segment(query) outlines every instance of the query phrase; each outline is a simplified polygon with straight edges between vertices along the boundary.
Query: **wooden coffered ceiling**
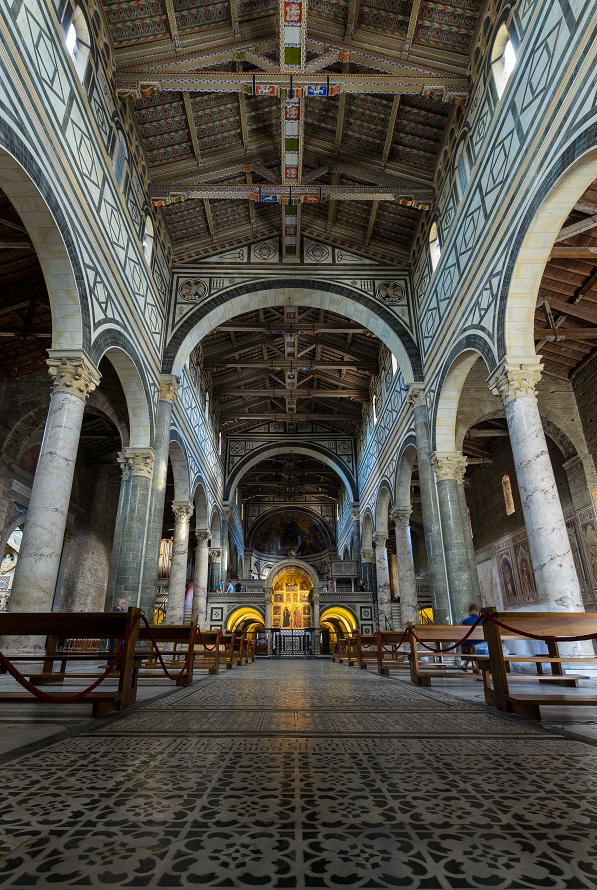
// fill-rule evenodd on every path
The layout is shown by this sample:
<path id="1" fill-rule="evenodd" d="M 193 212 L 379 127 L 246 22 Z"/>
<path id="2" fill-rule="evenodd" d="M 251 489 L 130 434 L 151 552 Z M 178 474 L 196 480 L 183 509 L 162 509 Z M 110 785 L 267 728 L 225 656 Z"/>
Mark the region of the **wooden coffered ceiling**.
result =
<path id="1" fill-rule="evenodd" d="M 569 380 L 597 354 L 597 180 L 595 180 L 572 210 L 554 244 L 542 278 L 535 315 L 535 330 L 536 352 L 542 356 L 544 373 Z"/>
<path id="2" fill-rule="evenodd" d="M 148 159 L 154 204 L 162 206 L 178 262 L 200 258 L 260 238 L 280 234 L 285 262 L 299 259 L 301 235 L 327 239 L 380 260 L 406 261 L 421 210 L 432 202 L 434 173 L 453 104 L 466 100 L 469 57 L 484 0 L 339 0 L 229 0 L 199 3 L 195 0 L 104 0 L 103 7 L 115 50 L 117 93 L 131 102 Z"/>

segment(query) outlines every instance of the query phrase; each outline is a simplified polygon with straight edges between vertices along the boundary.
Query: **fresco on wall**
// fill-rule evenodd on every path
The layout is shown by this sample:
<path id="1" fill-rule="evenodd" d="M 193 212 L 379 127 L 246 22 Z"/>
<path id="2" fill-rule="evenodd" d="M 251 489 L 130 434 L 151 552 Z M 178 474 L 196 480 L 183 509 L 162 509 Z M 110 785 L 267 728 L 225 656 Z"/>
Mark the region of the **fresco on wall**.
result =
<path id="1" fill-rule="evenodd" d="M 518 585 L 514 567 L 513 550 L 509 547 L 498 552 L 498 559 L 499 577 L 505 608 L 509 608 L 518 604 L 519 600 Z"/>
<path id="2" fill-rule="evenodd" d="M 297 513 L 287 513 L 273 517 L 260 528 L 255 540 L 255 549 L 265 553 L 282 557 L 289 556 L 305 557 L 327 550 L 327 544 L 319 527 L 307 516 Z"/>
<path id="3" fill-rule="evenodd" d="M 518 543 L 515 547 L 516 560 L 520 584 L 519 589 L 520 602 L 524 604 L 538 601 L 538 594 L 531 562 L 528 542 L 527 540 Z"/>
<path id="4" fill-rule="evenodd" d="M 500 610 L 503 608 L 503 602 L 496 558 L 490 557 L 477 565 L 481 598 L 481 606 L 493 606 Z"/>
<path id="5" fill-rule="evenodd" d="M 311 613 L 309 585 L 295 570 L 290 569 L 277 577 L 272 595 L 273 600 L 272 619 L 272 626 L 285 630 L 297 630 L 311 627 Z"/>
<path id="6" fill-rule="evenodd" d="M 579 531 L 575 520 L 571 519 L 566 522 L 567 530 L 574 562 L 580 585 L 583 602 L 593 602 L 592 587 L 587 571 L 582 552 L 582 545 L 579 539 Z"/>
<path id="7" fill-rule="evenodd" d="M 581 523 L 582 539 L 584 544 L 589 572 L 589 577 L 590 583 L 593 588 L 597 587 L 597 521 L 593 518 L 589 520 Z"/>

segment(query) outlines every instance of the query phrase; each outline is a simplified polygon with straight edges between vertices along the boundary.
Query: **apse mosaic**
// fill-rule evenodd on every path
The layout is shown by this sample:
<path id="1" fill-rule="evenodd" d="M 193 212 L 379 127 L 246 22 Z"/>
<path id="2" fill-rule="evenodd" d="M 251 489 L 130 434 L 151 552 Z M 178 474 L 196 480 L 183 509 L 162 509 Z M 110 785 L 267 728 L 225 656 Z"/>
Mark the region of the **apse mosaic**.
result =
<path id="1" fill-rule="evenodd" d="M 313 521 L 304 515 L 296 513 L 286 513 L 282 516 L 277 515 L 265 523 L 256 534 L 255 543 L 255 549 L 263 553 L 279 556 L 296 556 L 303 557 L 322 552 L 328 547 L 321 531 Z"/>

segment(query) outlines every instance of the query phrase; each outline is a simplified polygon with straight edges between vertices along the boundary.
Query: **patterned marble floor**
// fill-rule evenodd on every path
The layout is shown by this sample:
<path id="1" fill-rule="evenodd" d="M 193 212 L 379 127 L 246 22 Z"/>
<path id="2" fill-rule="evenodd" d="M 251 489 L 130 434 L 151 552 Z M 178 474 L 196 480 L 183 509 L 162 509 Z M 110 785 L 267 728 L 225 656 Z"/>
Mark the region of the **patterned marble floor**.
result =
<path id="1" fill-rule="evenodd" d="M 328 662 L 295 660 L 287 662 L 262 662 L 198 681 L 193 687 L 166 694 L 113 719 L 84 724 L 32 748 L 3 755 L 0 802 L 0 887 L 125 887 L 408 888 L 438 890 L 549 888 L 597 888 L 597 748 L 521 719 L 503 716 L 478 704 Z"/>

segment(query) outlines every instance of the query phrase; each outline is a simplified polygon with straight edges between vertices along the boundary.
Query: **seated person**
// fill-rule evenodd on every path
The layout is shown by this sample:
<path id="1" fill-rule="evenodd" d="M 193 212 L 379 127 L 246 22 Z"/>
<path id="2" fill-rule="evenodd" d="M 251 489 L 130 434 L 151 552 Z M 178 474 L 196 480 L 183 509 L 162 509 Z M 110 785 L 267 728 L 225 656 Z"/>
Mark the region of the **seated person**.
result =
<path id="1" fill-rule="evenodd" d="M 488 655 L 488 649 L 486 641 L 482 640 L 474 643 L 468 641 L 461 646 L 461 651 L 463 655 Z M 465 625 L 473 625 L 479 617 L 479 612 L 475 603 L 471 603 L 468 608 L 468 616 L 459 623 Z M 480 670 L 475 660 L 463 658 L 462 660 L 461 669 L 466 672 L 468 663 L 472 663 L 473 673 L 479 674 Z"/>

